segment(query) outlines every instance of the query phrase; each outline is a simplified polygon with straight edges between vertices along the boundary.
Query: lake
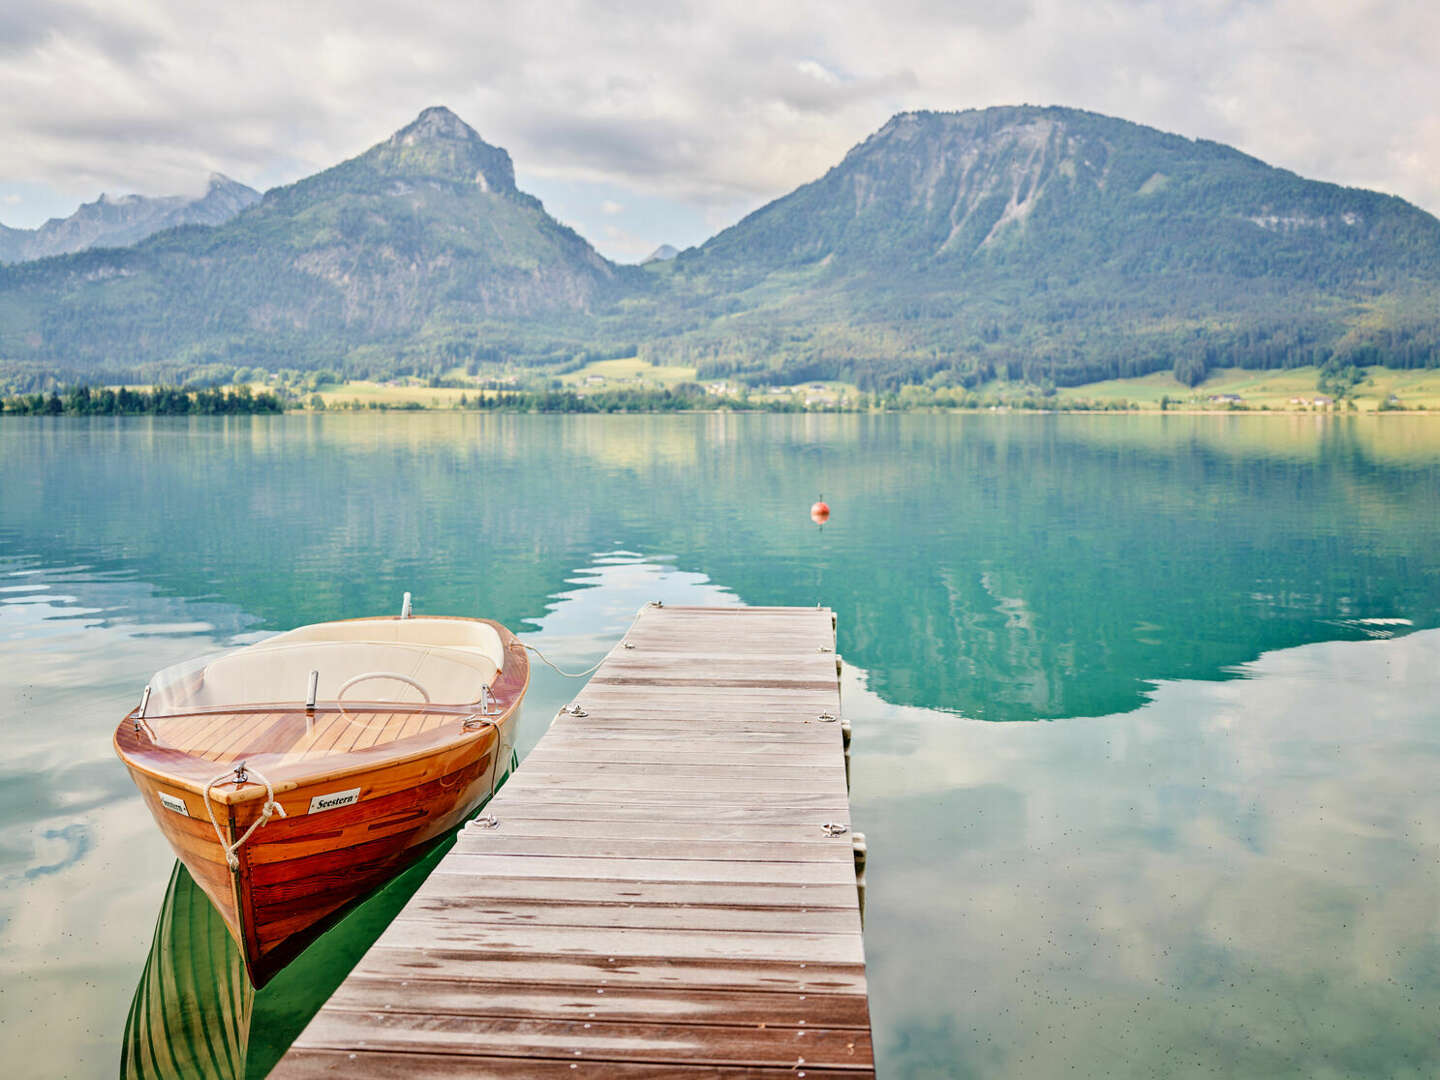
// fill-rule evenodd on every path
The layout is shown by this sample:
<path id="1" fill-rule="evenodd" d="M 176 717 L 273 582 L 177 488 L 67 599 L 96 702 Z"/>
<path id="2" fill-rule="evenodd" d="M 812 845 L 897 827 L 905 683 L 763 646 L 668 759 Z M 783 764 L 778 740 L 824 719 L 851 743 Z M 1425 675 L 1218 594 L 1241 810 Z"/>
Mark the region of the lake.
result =
<path id="1" fill-rule="evenodd" d="M 11 419 L 0 423 L 0 684 L 8 749 L 0 770 L 0 1051 L 16 1075 L 104 1077 L 164 1073 L 134 1065 L 131 1004 L 184 940 L 224 949 L 170 876 L 174 860 L 110 748 L 110 733 L 158 667 L 309 621 L 393 612 L 410 590 L 417 612 L 492 615 L 573 669 L 600 659 L 644 602 L 828 605 L 837 611 L 845 712 L 854 723 L 853 820 L 870 845 L 866 942 L 878 1067 L 890 1077 L 1436 1076 L 1440 1060 L 1440 422 L 1417 416 L 485 416 L 474 414 L 317 415 L 220 419 Z M 315 947 L 325 950 L 243 1005 L 251 1045 L 214 1073 L 261 1076 L 297 1024 L 424 874 L 423 866 Z M 577 687 L 538 664 L 520 735 L 520 758 Z M 203 1011 L 173 1020 L 192 1039 L 211 1022 Z M 834 512 L 822 529 L 807 514 L 821 493 Z"/>

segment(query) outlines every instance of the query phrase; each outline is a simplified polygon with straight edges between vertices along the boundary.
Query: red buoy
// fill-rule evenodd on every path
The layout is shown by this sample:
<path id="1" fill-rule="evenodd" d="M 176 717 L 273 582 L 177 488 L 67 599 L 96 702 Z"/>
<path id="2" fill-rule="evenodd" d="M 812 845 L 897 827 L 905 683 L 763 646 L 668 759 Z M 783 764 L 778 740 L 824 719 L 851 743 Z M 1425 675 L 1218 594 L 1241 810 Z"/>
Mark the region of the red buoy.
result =
<path id="1" fill-rule="evenodd" d="M 829 518 L 831 510 L 828 504 L 823 501 L 817 501 L 811 507 L 810 514 L 812 521 L 818 524 L 824 524 Z"/>

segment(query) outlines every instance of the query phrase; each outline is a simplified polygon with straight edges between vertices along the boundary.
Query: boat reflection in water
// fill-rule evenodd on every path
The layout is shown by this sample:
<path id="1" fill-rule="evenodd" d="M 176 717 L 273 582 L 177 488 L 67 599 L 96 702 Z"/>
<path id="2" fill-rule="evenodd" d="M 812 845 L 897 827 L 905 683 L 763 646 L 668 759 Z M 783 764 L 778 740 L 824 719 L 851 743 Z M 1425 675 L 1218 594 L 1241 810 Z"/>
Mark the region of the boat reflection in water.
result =
<path id="1" fill-rule="evenodd" d="M 268 1074 L 295 1038 L 396 915 L 455 841 L 453 831 L 414 865 L 359 903 L 258 992 L 250 985 L 241 953 L 218 911 L 181 862 L 175 863 L 156 925 L 153 942 L 131 1004 L 122 1045 L 120 1075 L 123 1080 L 256 1080 Z"/>

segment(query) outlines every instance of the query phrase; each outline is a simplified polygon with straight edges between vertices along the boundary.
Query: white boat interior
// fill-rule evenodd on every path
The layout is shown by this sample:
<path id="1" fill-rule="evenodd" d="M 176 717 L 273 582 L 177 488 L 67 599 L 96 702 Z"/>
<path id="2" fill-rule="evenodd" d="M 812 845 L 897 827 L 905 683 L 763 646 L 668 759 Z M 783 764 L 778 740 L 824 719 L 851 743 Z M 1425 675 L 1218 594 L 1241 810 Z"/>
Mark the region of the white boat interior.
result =
<path id="1" fill-rule="evenodd" d="M 310 702 L 322 705 L 356 701 L 464 706 L 478 703 L 504 664 L 504 647 L 498 633 L 488 624 L 469 620 L 437 618 L 380 618 L 307 625 L 240 649 L 165 668 L 151 680 L 147 716 L 170 716 L 211 709 L 280 705 L 292 707 Z"/>

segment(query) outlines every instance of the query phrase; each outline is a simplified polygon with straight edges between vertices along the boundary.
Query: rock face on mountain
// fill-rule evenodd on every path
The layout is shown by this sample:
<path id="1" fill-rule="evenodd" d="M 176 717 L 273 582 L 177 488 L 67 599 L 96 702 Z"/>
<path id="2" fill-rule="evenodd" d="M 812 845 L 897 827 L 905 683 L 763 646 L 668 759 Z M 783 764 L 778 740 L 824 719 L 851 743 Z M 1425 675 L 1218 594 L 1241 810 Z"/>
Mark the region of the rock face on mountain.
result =
<path id="1" fill-rule="evenodd" d="M 1163 239 L 1161 251 L 1150 250 L 1132 270 L 1209 267 L 1242 274 L 1251 268 L 1292 274 L 1306 271 L 1293 257 L 1310 252 L 1334 265 L 1413 269 L 1434 255 L 1440 235 L 1437 219 L 1395 197 L 1303 179 L 1218 143 L 1184 138 L 1111 117 L 1065 108 L 1004 107 L 954 113 L 901 113 L 854 149 L 823 177 L 757 211 L 700 248 L 703 259 L 743 261 L 748 267 L 794 266 L 833 258 L 868 267 L 884 263 L 968 265 L 987 256 L 1079 256 L 1088 264 L 1137 257 L 1157 239 Z"/>
<path id="2" fill-rule="evenodd" d="M 539 201 L 516 187 L 509 153 L 488 143 L 447 108 L 434 107 L 366 153 L 293 185 L 269 191 L 244 230 L 226 230 L 245 244 L 254 235 L 273 236 L 286 250 L 286 269 L 330 286 L 329 300 L 343 326 L 364 332 L 419 330 L 434 318 L 465 323 L 484 318 L 524 316 L 547 311 L 583 311 L 615 285 L 617 270 L 576 233 L 548 215 Z"/>
<path id="3" fill-rule="evenodd" d="M 210 174 L 205 193 L 197 197 L 178 196 L 148 197 L 137 195 L 111 196 L 103 193 L 95 202 L 83 204 L 69 217 L 52 219 L 34 230 L 14 229 L 0 226 L 0 262 L 12 263 L 100 247 L 126 247 L 163 230 L 189 224 L 221 225 L 261 199 L 260 193 L 219 173 Z"/>
<path id="4" fill-rule="evenodd" d="M 307 366 L 333 364 L 356 349 L 443 351 L 453 362 L 465 362 L 486 349 L 475 327 L 503 323 L 507 333 L 545 337 L 547 323 L 586 311 L 613 295 L 625 273 L 597 254 L 586 241 L 548 215 L 539 201 L 516 188 L 509 154 L 489 144 L 448 109 L 431 107 L 405 128 L 357 157 L 288 186 L 271 190 L 244 214 L 214 229 L 168 231 L 125 251 L 92 251 L 0 271 L 0 296 L 17 316 L 0 324 L 0 353 L 68 367 L 104 362 L 117 367 L 238 362 Z"/>

